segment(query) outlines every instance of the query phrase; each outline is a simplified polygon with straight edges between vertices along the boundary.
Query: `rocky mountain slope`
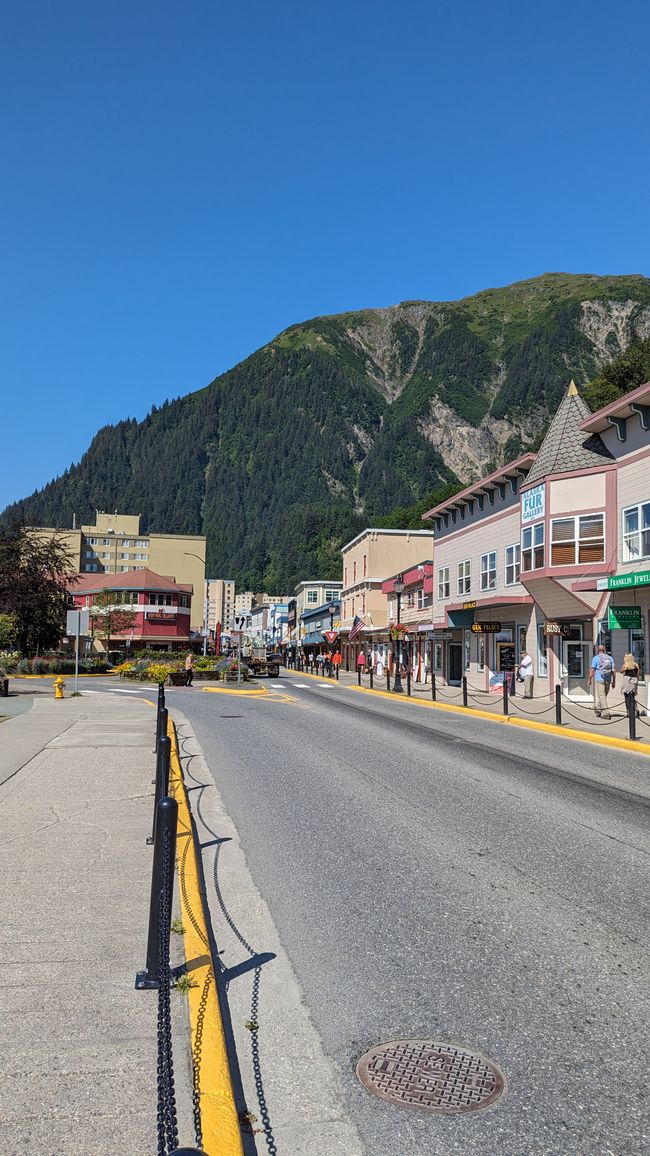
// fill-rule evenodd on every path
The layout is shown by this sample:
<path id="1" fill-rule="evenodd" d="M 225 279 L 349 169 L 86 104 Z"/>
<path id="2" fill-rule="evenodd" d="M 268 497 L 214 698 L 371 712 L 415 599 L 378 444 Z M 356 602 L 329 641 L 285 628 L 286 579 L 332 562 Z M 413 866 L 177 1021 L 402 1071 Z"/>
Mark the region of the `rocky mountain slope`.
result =
<path id="1" fill-rule="evenodd" d="M 640 276 L 602 277 L 586 275 L 550 274 L 454 302 L 405 302 L 397 306 L 319 318 L 292 327 L 204 389 L 155 409 L 140 423 L 130 420 L 100 430 L 82 460 L 45 488 L 4 511 L 39 524 L 70 525 L 73 513 L 86 522 L 98 507 L 143 513 L 145 529 L 207 533 L 209 571 L 257 588 L 287 589 L 306 574 L 337 575 L 339 543 L 398 507 L 410 506 L 446 484 L 463 485 L 532 444 L 542 431 L 572 376 L 580 386 L 635 341 L 650 336 L 650 280 Z"/>

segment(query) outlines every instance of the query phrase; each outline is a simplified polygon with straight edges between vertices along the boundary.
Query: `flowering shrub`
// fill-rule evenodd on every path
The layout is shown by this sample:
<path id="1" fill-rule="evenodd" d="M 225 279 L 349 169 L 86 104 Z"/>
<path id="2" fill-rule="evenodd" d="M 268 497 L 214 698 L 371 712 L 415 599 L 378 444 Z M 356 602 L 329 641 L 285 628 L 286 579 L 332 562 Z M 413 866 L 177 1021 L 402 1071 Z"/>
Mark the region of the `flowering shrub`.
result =
<path id="1" fill-rule="evenodd" d="M 0 651 L 0 665 L 8 674 L 15 670 L 17 665 L 20 660 L 20 653 L 17 651 Z"/>
<path id="2" fill-rule="evenodd" d="M 155 682 L 160 684 L 164 684 L 172 669 L 170 665 L 162 663 L 151 663 L 145 668 L 144 677 L 150 679 Z"/>

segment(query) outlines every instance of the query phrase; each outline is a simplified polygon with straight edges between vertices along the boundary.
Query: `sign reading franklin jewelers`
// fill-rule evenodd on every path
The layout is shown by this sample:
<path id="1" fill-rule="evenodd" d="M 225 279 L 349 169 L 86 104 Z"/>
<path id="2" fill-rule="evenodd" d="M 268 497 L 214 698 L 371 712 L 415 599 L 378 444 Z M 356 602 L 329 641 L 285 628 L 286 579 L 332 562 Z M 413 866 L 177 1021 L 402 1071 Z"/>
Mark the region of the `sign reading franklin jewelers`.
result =
<path id="1" fill-rule="evenodd" d="M 545 513 L 545 484 L 543 483 L 522 494 L 521 518 L 522 524 L 536 519 L 543 518 Z"/>
<path id="2" fill-rule="evenodd" d="M 641 629 L 641 608 L 637 606 L 612 606 L 610 605 L 608 609 L 608 625 L 610 629 Z"/>

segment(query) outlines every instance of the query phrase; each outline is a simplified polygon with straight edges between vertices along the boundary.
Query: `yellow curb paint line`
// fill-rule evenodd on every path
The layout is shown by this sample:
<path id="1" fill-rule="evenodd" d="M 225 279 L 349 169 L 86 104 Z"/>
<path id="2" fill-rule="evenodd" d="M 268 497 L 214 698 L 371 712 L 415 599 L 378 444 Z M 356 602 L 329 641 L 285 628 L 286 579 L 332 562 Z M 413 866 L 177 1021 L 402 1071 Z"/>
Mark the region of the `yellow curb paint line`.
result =
<path id="1" fill-rule="evenodd" d="M 179 882 L 179 891 L 185 958 L 205 961 L 193 967 L 189 975 L 196 985 L 188 989 L 192 1054 L 200 1053 L 198 1072 L 198 1089 L 202 1131 L 202 1150 L 209 1156 L 244 1156 L 215 978 L 216 972 L 212 958 L 197 856 L 185 784 L 183 779 L 174 724 L 169 718 L 168 731 L 171 743 L 170 786 L 179 808 L 178 816 L 177 863 Z"/>
<path id="2" fill-rule="evenodd" d="M 349 684 L 346 688 L 359 693 L 387 698 L 393 702 L 408 703 L 414 706 L 420 706 L 462 715 L 482 718 L 497 724 L 508 724 L 539 731 L 558 737 L 570 738 L 631 751 L 636 753 L 650 755 L 650 745 L 641 741 L 635 742 L 628 739 L 602 735 L 563 726 L 558 728 L 554 725 L 521 718 L 513 715 L 503 716 L 475 708 L 465 707 L 431 701 L 421 701 L 404 695 L 396 697 L 393 692 L 376 690 Z"/>
<path id="3" fill-rule="evenodd" d="M 261 686 L 244 691 L 229 688 L 205 687 L 201 688 L 202 692 L 207 693 L 228 694 L 232 694 L 246 697 L 258 695 L 267 695 L 270 691 L 266 688 Z"/>

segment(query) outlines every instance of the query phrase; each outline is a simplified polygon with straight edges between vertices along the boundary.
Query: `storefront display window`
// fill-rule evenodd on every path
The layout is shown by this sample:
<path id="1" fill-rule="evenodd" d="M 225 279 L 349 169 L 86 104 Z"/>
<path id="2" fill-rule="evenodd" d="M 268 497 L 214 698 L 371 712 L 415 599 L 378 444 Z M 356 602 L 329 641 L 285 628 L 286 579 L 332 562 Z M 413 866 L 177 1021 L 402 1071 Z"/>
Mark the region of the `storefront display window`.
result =
<path id="1" fill-rule="evenodd" d="M 470 648 L 471 644 L 471 632 L 468 630 L 464 630 L 464 669 L 469 671 L 471 660 Z"/>
<path id="2" fill-rule="evenodd" d="M 485 635 L 477 635 L 477 671 L 483 671 L 485 667 Z"/>
<path id="3" fill-rule="evenodd" d="M 439 673 L 442 669 L 442 643 L 434 643 L 434 670 Z"/>

